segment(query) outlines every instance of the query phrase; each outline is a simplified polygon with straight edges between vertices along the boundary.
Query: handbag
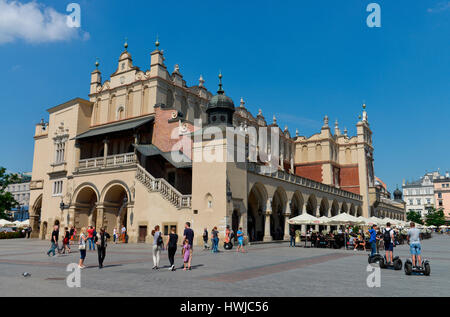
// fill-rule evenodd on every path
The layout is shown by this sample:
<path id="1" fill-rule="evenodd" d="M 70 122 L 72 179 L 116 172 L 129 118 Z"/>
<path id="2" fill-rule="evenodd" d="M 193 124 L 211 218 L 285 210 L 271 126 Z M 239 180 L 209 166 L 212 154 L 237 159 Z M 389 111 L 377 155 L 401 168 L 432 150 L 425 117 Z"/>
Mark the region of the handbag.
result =
<path id="1" fill-rule="evenodd" d="M 86 250 L 86 245 L 84 244 L 85 245 L 81 244 L 80 244 L 78 248 L 80 250 Z"/>

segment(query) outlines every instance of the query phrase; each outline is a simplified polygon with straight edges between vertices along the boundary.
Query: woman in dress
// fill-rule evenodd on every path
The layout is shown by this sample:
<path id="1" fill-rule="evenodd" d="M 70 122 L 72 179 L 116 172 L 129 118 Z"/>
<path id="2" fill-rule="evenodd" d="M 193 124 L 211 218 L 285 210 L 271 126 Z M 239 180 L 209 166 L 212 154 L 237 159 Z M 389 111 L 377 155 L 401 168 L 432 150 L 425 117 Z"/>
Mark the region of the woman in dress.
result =
<path id="1" fill-rule="evenodd" d="M 79 267 L 80 269 L 84 269 L 86 267 L 84 264 L 85 259 L 86 255 L 86 243 L 87 239 L 86 234 L 86 229 L 85 227 L 81 228 L 81 229 L 79 241 L 79 246 L 80 256 Z"/>
<path id="2" fill-rule="evenodd" d="M 189 241 L 186 239 L 185 239 L 183 247 L 183 252 L 184 266 L 183 271 L 185 271 L 187 270 L 187 266 L 189 261 L 190 252 L 190 248 Z"/>

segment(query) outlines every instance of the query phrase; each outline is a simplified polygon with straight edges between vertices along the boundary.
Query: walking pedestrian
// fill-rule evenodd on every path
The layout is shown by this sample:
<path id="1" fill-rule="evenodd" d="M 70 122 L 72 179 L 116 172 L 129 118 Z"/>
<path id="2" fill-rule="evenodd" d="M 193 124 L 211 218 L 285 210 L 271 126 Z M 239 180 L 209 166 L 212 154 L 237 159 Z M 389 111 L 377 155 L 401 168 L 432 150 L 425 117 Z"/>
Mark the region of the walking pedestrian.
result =
<path id="1" fill-rule="evenodd" d="M 58 249 L 58 254 L 59 252 L 58 242 L 59 232 L 59 227 L 58 225 L 54 225 L 51 237 L 51 247 L 47 254 L 49 257 L 51 252 L 53 255 L 51 256 L 55 256 L 55 249 Z"/>
<path id="2" fill-rule="evenodd" d="M 63 254 L 65 254 L 67 249 L 67 253 L 70 254 L 70 250 L 71 252 L 69 241 L 70 243 L 70 230 L 69 232 L 68 227 L 65 227 L 65 231 L 63 241 Z"/>
<path id="3" fill-rule="evenodd" d="M 218 245 L 219 241 L 217 228 L 216 226 L 212 229 L 211 234 L 212 242 L 213 244 L 212 253 L 217 253 L 218 251 Z"/>
<path id="4" fill-rule="evenodd" d="M 191 270 L 191 266 L 193 254 L 193 246 L 194 232 L 190 227 L 190 222 L 186 222 L 185 225 L 185 227 L 183 241 L 187 239 L 189 243 L 189 252 L 188 269 Z"/>
<path id="5" fill-rule="evenodd" d="M 294 247 L 296 246 L 295 243 L 295 231 L 294 227 L 291 227 L 290 230 L 289 235 L 290 233 L 290 247 Z"/>
<path id="6" fill-rule="evenodd" d="M 74 239 L 75 233 L 76 235 L 76 231 L 74 227 L 75 226 L 71 226 L 70 233 L 70 240 L 73 241 Z"/>
<path id="7" fill-rule="evenodd" d="M 93 250 L 95 251 L 94 234 L 94 230 L 92 226 L 89 226 L 87 231 L 88 237 L 87 236 L 89 247 L 89 251 Z"/>
<path id="8" fill-rule="evenodd" d="M 174 259 L 176 252 L 177 248 L 178 236 L 175 231 L 175 227 L 172 227 L 167 241 L 166 246 L 168 250 L 168 256 L 170 264 L 170 266 L 169 270 L 174 271 L 175 271 Z"/>
<path id="9" fill-rule="evenodd" d="M 375 255 L 376 252 L 377 254 L 377 226 L 375 223 L 369 231 L 370 237 L 369 242 L 371 246 L 371 256 Z"/>
<path id="10" fill-rule="evenodd" d="M 107 241 L 110 237 L 110 235 L 106 232 L 104 227 L 100 228 L 100 232 L 96 234 L 95 238 L 95 242 L 97 246 L 98 253 L 98 257 L 99 269 L 103 269 L 103 264 L 106 254 Z"/>
<path id="11" fill-rule="evenodd" d="M 122 226 L 121 233 L 121 239 L 122 243 L 125 243 L 126 239 L 126 231 L 127 231 L 125 226 Z"/>
<path id="12" fill-rule="evenodd" d="M 244 246 L 243 248 L 244 239 L 244 235 L 242 229 L 242 227 L 239 227 L 239 230 L 237 232 L 238 245 L 237 252 L 239 252 L 241 250 L 242 253 L 245 253 Z"/>
<path id="13" fill-rule="evenodd" d="M 32 231 L 32 227 L 30 225 L 27 229 L 27 239 L 30 239 L 30 236 Z"/>
<path id="14" fill-rule="evenodd" d="M 209 249 L 208 242 L 208 233 L 207 228 L 204 228 L 203 236 L 204 246 L 204 250 Z"/>
<path id="15" fill-rule="evenodd" d="M 116 242 L 117 236 L 117 230 L 115 227 L 113 230 L 113 242 L 116 243 L 118 242 Z"/>
<path id="16" fill-rule="evenodd" d="M 187 267 L 188 263 L 189 264 L 190 254 L 190 245 L 188 239 L 185 239 L 184 241 L 183 248 L 183 252 L 184 266 L 183 271 L 186 271 Z M 190 270 L 190 266 L 189 266 L 189 270 Z"/>
<path id="17" fill-rule="evenodd" d="M 80 258 L 78 267 L 81 269 L 84 269 L 85 267 L 84 263 L 86 256 L 86 242 L 87 244 L 86 228 L 84 227 L 82 227 L 80 232 L 79 243 Z"/>
<path id="18" fill-rule="evenodd" d="M 153 263 L 154 265 L 152 269 L 159 269 L 160 257 L 161 249 L 163 245 L 163 240 L 161 234 L 159 225 L 156 225 L 154 229 L 153 231 L 152 229 L 152 236 L 154 237 L 152 253 L 153 253 Z"/>

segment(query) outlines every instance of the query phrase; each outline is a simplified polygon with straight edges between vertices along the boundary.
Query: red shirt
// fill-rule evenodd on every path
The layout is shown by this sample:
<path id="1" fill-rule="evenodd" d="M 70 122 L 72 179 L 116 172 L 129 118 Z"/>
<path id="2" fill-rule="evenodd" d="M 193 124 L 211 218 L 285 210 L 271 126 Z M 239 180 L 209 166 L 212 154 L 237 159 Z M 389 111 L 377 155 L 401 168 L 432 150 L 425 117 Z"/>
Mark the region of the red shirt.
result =
<path id="1" fill-rule="evenodd" d="M 88 234 L 88 238 L 92 238 L 93 236 L 94 229 L 89 229 L 87 230 Z"/>

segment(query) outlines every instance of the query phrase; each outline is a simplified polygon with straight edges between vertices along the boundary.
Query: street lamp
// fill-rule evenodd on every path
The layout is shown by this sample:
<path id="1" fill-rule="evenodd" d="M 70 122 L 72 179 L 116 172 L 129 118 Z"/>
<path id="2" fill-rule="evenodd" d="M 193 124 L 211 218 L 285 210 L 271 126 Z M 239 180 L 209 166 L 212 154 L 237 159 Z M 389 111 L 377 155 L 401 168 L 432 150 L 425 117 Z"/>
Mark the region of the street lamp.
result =
<path id="1" fill-rule="evenodd" d="M 226 195 L 227 197 L 227 201 L 230 202 L 231 202 L 232 198 L 232 192 L 231 191 L 227 191 Z"/>
<path id="2" fill-rule="evenodd" d="M 69 208 L 69 205 L 66 205 L 63 201 L 63 199 L 61 199 L 60 208 L 61 212 L 65 211 L 64 210 Z"/>

